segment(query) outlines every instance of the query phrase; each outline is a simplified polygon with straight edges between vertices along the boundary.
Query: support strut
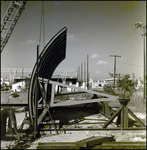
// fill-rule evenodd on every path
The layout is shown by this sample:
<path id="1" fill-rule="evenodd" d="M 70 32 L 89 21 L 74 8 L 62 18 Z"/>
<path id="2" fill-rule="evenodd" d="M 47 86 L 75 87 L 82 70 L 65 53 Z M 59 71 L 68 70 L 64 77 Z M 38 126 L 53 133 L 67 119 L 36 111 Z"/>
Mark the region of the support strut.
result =
<path id="1" fill-rule="evenodd" d="M 118 117 L 117 122 L 117 124 L 120 124 L 120 127 L 123 128 L 129 128 L 129 123 L 128 112 L 135 120 L 135 122 L 136 120 L 138 124 L 139 123 L 141 127 L 145 127 L 144 123 L 138 118 L 137 117 L 127 106 L 127 105 L 130 100 L 131 99 L 120 99 L 119 101 L 121 104 L 120 108 L 114 113 L 111 117 L 103 126 L 103 128 L 105 128 L 113 121 L 115 117 Z"/>

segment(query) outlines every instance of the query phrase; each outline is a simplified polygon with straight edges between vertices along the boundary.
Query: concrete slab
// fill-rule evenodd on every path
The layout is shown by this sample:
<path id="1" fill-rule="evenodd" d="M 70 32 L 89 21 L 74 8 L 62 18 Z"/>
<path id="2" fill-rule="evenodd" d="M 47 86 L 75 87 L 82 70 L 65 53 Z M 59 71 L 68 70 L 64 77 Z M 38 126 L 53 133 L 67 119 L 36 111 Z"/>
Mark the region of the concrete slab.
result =
<path id="1" fill-rule="evenodd" d="M 20 95 L 18 97 L 14 97 L 10 94 L 10 90 L 9 92 L 1 92 L 1 106 L 28 106 L 28 92 L 26 91 L 18 93 Z"/>

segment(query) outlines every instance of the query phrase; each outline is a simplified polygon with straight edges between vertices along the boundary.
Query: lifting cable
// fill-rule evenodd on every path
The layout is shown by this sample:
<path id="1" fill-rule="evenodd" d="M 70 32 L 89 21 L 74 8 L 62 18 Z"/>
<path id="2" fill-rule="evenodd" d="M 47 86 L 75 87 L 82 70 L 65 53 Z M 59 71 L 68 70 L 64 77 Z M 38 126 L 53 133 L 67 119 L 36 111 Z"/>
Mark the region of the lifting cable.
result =
<path id="1" fill-rule="evenodd" d="M 44 21 L 44 1 L 42 1 L 42 5 L 41 16 L 40 29 L 40 34 L 39 41 L 39 45 L 40 47 L 41 39 L 41 35 L 42 25 L 43 23 L 43 47 L 45 47 L 45 34 Z M 54 123 L 52 119 L 52 117 L 50 113 L 49 106 L 47 105 L 46 98 L 45 100 L 46 108 L 48 112 L 53 125 L 54 125 L 55 130 L 58 135 L 58 132 Z M 40 88 L 42 92 L 43 94 L 42 88 Z M 42 86 L 40 84 L 39 82 L 39 86 Z M 44 100 L 44 95 L 43 98 Z"/>
<path id="2" fill-rule="evenodd" d="M 43 23 L 43 47 L 45 47 L 45 34 L 44 21 L 44 1 L 42 1 L 42 5 L 41 16 L 40 29 L 39 43 L 39 47 L 41 42 L 41 37 L 42 25 Z"/>

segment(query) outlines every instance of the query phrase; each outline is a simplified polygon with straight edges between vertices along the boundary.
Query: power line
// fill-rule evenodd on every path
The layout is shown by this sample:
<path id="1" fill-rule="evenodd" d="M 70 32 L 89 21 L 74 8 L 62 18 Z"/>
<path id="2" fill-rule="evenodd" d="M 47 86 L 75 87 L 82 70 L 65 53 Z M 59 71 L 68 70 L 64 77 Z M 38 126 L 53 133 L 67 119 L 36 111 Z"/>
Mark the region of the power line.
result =
<path id="1" fill-rule="evenodd" d="M 119 63 L 130 65 L 134 66 L 138 66 L 143 67 L 142 65 L 130 64 L 130 63 L 118 62 Z"/>
<path id="2" fill-rule="evenodd" d="M 129 65 L 138 66 L 142 66 L 140 65 L 136 65 L 127 63 L 121 62 L 117 62 L 120 63 Z M 131 48 L 135 46 L 140 40 L 137 42 L 136 42 L 133 46 L 126 50 L 128 50 L 128 51 L 124 51 L 124 52 L 128 52 L 130 50 L 131 50 Z M 122 52 L 122 54 L 123 54 L 123 53 Z M 119 70 L 119 72 L 120 72 L 120 71 Z"/>
<path id="3" fill-rule="evenodd" d="M 115 52 L 127 39 L 134 33 L 136 29 L 134 29 L 126 39 L 114 50 L 111 54 Z"/>
<path id="4" fill-rule="evenodd" d="M 136 42 L 133 46 L 126 50 L 128 50 L 127 53 L 130 49 L 131 51 L 131 48 L 135 46 L 135 45 L 141 41 L 141 38 L 140 40 Z M 125 51 L 120 55 L 125 54 L 123 53 L 127 51 Z M 119 54 L 120 54 L 120 53 L 119 52 Z"/>
<path id="5" fill-rule="evenodd" d="M 135 29 L 127 36 L 129 37 L 125 38 L 125 40 L 114 50 L 111 54 L 115 52 L 127 39 L 137 30 Z M 107 56 L 104 60 L 104 61 L 110 57 Z M 136 38 L 136 37 L 135 36 L 135 38 Z M 129 45 L 129 44 L 128 43 L 128 45 Z M 125 46 L 125 48 L 126 48 L 126 47 Z M 123 48 L 123 50 L 124 50 L 124 49 Z"/>
<path id="6" fill-rule="evenodd" d="M 115 52 L 127 39 L 134 33 L 136 29 L 134 29 L 129 35 L 126 39 L 125 37 L 125 40 L 114 50 L 111 54 Z M 107 58 L 109 58 L 108 56 Z M 106 59 L 105 58 L 105 60 L 106 60 Z"/>
<path id="7" fill-rule="evenodd" d="M 134 38 L 133 39 L 122 51 L 121 50 L 119 54 L 132 43 L 138 36 L 138 35 Z M 136 44 L 136 43 L 135 42 L 135 44 Z"/>
<path id="8" fill-rule="evenodd" d="M 137 65 L 139 68 L 144 66 L 140 65 L 139 65 L 127 63 L 121 62 L 116 62 L 119 63 L 132 66 L 136 67 Z M 117 69 L 119 73 L 121 71 Z"/>
<path id="9" fill-rule="evenodd" d="M 133 40 L 120 53 L 117 53 L 119 54 L 124 51 L 125 52 L 127 51 L 128 52 L 127 50 L 129 50 L 138 43 L 141 39 L 137 42 L 133 46 L 126 50 L 125 50 L 138 37 L 139 34 L 135 38 L 133 38 Z M 122 46 L 122 43 L 124 43 L 124 41 L 126 41 L 126 39 L 128 39 L 130 37 L 130 35 L 132 35 L 132 34 L 134 31 L 121 43 Z M 123 52 L 121 55 L 124 54 Z M 120 46 L 117 46 L 120 47 Z M 124 50 L 125 50 L 125 51 Z"/>
<path id="10" fill-rule="evenodd" d="M 132 46 L 128 49 L 127 49 L 120 55 L 125 54 L 123 53 L 130 51 L 128 50 L 132 50 L 130 49 L 135 46 L 138 42 L 140 42 L 141 39 L 138 40 L 140 41 L 138 41 Z M 140 65 L 128 64 L 130 63 L 125 63 L 123 64 L 131 65 L 138 66 Z M 119 63 L 123 63 L 124 62 L 117 62 Z M 124 49 L 119 53 L 120 54 Z M 129 44 L 125 47 L 126 48 Z M 131 40 L 131 42 L 132 42 L 132 41 Z"/>

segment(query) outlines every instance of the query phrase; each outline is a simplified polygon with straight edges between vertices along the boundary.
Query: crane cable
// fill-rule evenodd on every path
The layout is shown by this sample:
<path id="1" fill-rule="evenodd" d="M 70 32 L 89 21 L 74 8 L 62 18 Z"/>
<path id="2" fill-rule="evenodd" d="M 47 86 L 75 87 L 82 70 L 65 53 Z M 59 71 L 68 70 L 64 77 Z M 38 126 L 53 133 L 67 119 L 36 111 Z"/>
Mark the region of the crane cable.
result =
<path id="1" fill-rule="evenodd" d="M 45 34 L 44 21 L 44 1 L 42 1 L 42 5 L 41 16 L 40 29 L 39 43 L 39 47 L 41 42 L 41 37 L 42 25 L 43 23 L 43 47 L 45 47 Z"/>

